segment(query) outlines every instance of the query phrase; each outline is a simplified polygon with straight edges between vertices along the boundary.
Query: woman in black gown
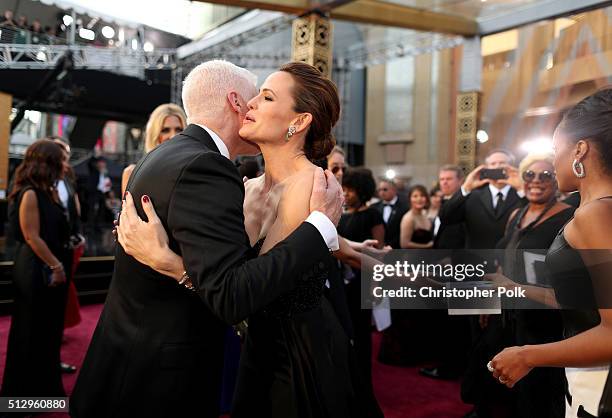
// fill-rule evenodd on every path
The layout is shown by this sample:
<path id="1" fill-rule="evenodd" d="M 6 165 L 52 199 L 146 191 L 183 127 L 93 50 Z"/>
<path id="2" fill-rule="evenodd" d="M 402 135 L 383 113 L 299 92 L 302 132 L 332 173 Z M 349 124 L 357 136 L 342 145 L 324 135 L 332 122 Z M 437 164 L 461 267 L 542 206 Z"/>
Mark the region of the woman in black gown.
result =
<path id="1" fill-rule="evenodd" d="M 342 216 L 338 225 L 338 235 L 353 241 L 360 242 L 370 239 L 376 239 L 380 243 L 384 243 L 384 225 L 381 213 L 373 207 L 367 205 L 368 201 L 373 197 L 376 187 L 374 179 L 370 170 L 363 168 L 352 168 L 343 175 L 342 184 L 345 196 L 346 211 Z M 354 334 L 354 345 L 361 371 L 368 385 L 372 387 L 371 359 L 372 355 L 372 309 L 362 309 L 361 302 L 361 270 L 353 267 L 347 267 L 347 276 L 345 275 L 345 284 L 346 297 Z"/>
<path id="2" fill-rule="evenodd" d="M 393 309 L 391 313 L 392 317 L 392 325 L 383 332 L 378 360 L 385 364 L 401 366 L 410 366 L 420 363 L 425 360 L 431 360 L 437 353 L 440 345 L 435 342 L 438 340 L 435 332 L 437 317 L 437 312 L 428 310 L 417 310 Z M 400 244 L 402 249 L 422 250 L 433 247 L 433 222 L 426 214 L 430 204 L 429 193 L 423 185 L 415 185 L 410 188 L 408 195 L 410 209 L 403 216 L 400 225 Z"/>
<path id="3" fill-rule="evenodd" d="M 516 209 L 511 216 L 504 236 L 498 244 L 498 248 L 503 249 L 505 254 L 503 266 L 504 275 L 512 279 L 512 287 L 516 284 L 527 284 L 524 254 L 528 249 L 530 253 L 543 254 L 549 248 L 558 232 L 571 218 L 574 210 L 571 206 L 557 201 L 557 184 L 555 179 L 552 154 L 530 154 L 519 165 L 519 173 L 525 185 L 520 184 L 519 176 L 514 176 L 519 182 L 513 185 L 520 190 L 521 186 L 529 203 L 520 209 Z M 535 370 L 518 383 L 515 388 L 516 409 L 513 416 L 520 418 L 540 417 L 564 418 L 565 377 L 562 368 L 543 368 Z M 562 339 L 562 325 L 560 313 L 556 310 L 536 309 L 518 309 L 505 311 L 506 326 L 511 332 L 513 341 L 518 345 L 537 344 L 553 342 Z M 536 285 L 547 286 L 549 283 L 541 282 Z"/>
<path id="4" fill-rule="evenodd" d="M 557 235 L 547 254 L 546 263 L 551 272 L 551 278 L 556 304 L 561 307 L 565 339 L 559 342 L 506 348 L 494 357 L 488 366 L 500 383 L 512 387 L 535 367 L 565 367 L 569 393 L 566 417 L 612 417 L 612 381 L 609 370 L 612 359 L 612 325 L 611 296 L 609 276 L 612 266 L 612 147 L 612 89 L 604 89 L 581 101 L 565 115 L 554 134 L 555 159 L 554 165 L 561 192 L 580 191 L 581 202 L 573 217 Z"/>
<path id="5" fill-rule="evenodd" d="M 70 274 L 71 259 L 68 247 L 70 230 L 65 211 L 59 200 L 55 186 L 63 170 L 64 153 L 58 145 L 49 140 L 40 140 L 29 146 L 23 162 L 15 173 L 13 189 L 9 197 L 10 205 L 9 216 L 11 227 L 17 243 L 13 271 L 14 303 L 1 396 L 65 396 L 60 369 L 60 349 L 67 292 L 66 275 Z"/>

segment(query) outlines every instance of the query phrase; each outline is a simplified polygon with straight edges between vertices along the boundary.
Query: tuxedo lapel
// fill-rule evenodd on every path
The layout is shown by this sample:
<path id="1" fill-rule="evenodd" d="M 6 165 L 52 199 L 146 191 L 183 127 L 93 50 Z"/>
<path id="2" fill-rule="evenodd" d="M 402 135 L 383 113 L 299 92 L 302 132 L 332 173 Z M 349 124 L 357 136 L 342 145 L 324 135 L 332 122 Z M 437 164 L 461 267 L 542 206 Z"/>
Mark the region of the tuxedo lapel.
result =
<path id="1" fill-rule="evenodd" d="M 391 207 L 391 211 L 388 220 L 388 224 L 392 223 L 394 219 L 397 212 L 396 206 L 398 205 L 394 205 L 392 206 Z"/>

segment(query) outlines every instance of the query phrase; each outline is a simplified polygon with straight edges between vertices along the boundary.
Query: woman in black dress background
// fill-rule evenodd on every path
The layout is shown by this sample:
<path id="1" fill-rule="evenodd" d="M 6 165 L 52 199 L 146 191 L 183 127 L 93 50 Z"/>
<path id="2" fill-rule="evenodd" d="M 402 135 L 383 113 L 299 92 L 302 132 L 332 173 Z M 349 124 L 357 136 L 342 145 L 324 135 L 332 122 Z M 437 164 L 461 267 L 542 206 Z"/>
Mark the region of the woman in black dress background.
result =
<path id="1" fill-rule="evenodd" d="M 427 210 L 430 205 L 430 199 L 427 189 L 421 185 L 414 185 L 409 192 L 409 198 L 410 210 L 403 216 L 400 227 L 400 244 L 403 249 L 424 249 L 433 247 L 433 228 L 431 219 L 427 215 Z"/>
<path id="2" fill-rule="evenodd" d="M 612 384 L 609 369 L 612 358 L 612 314 L 610 300 L 609 274 L 612 264 L 610 255 L 612 247 L 612 89 L 604 89 L 584 99 L 567 112 L 555 132 L 553 142 L 555 153 L 554 167 L 561 192 L 580 191 L 581 202 L 573 217 L 556 237 L 546 257 L 546 263 L 550 271 L 555 300 L 562 309 L 564 340 L 552 343 L 509 347 L 495 356 L 489 365 L 494 377 L 511 388 L 535 367 L 565 367 L 569 393 L 566 417 L 612 416 Z"/>
<path id="3" fill-rule="evenodd" d="M 345 198 L 346 212 L 342 215 L 337 228 L 340 236 L 355 242 L 362 242 L 368 239 L 375 239 L 380 243 L 384 243 L 384 225 L 382 216 L 378 210 L 366 204 L 374 196 L 376 185 L 371 170 L 363 168 L 352 168 L 343 175 L 342 182 Z M 365 380 L 371 389 L 372 383 L 371 359 L 372 355 L 372 309 L 361 309 L 361 271 L 355 268 L 351 268 L 352 278 L 345 277 L 347 301 L 355 338 L 354 345 L 358 362 Z"/>
<path id="4" fill-rule="evenodd" d="M 66 276 L 70 274 L 71 258 L 68 248 L 70 229 L 66 215 L 57 193 L 56 185 L 62 174 L 65 156 L 63 151 L 53 140 L 38 140 L 28 147 L 23 163 L 16 169 L 12 191 L 9 197 L 10 204 L 9 215 L 11 227 L 17 243 L 13 271 L 14 303 L 1 396 L 65 396 L 60 369 L 60 348 L 64 322 L 64 313 L 67 293 Z"/>
<path id="5" fill-rule="evenodd" d="M 515 210 L 509 220 L 505 235 L 498 244 L 498 248 L 506 250 L 503 267 L 504 275 L 512 279 L 513 284 L 527 284 L 524 254 L 528 249 L 530 253 L 545 254 L 558 232 L 571 218 L 574 211 L 572 207 L 557 201 L 557 184 L 554 173 L 553 161 L 554 155 L 550 154 L 530 154 L 519 165 L 520 180 L 517 175 L 509 177 L 513 186 L 519 190 L 523 188 L 528 204 L 521 208 Z M 513 416 L 520 418 L 538 417 L 559 418 L 564 417 L 565 377 L 562 368 L 543 368 L 535 370 L 518 383 L 515 388 L 516 409 Z M 562 337 L 562 320 L 558 310 L 531 309 L 518 309 L 504 312 L 512 339 L 516 345 L 538 344 L 559 341 Z M 547 286 L 547 282 L 536 285 Z"/>
<path id="6" fill-rule="evenodd" d="M 425 360 L 430 360 L 438 355 L 440 344 L 437 342 L 439 338 L 434 331 L 437 327 L 437 312 L 428 310 L 418 310 L 392 309 L 392 325 L 384 331 L 378 358 L 380 362 L 391 365 L 404 366 L 411 366 L 420 363 Z M 415 185 L 410 188 L 408 195 L 410 209 L 403 216 L 400 225 L 400 244 L 402 249 L 419 250 L 433 248 L 433 224 L 427 213 L 431 203 L 427 188 L 422 185 Z"/>

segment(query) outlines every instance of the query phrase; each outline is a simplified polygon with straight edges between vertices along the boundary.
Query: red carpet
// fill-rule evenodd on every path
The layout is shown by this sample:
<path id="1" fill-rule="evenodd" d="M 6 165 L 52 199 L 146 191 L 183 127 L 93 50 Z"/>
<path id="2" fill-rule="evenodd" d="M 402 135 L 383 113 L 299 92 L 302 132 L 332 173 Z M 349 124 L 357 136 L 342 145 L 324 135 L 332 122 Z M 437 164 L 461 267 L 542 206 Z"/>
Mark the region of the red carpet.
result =
<path id="1" fill-rule="evenodd" d="M 375 361 L 373 369 L 373 376 L 376 395 L 383 410 L 386 418 L 459 418 L 469 411 L 470 407 L 462 403 L 459 397 L 459 382 L 436 381 L 419 376 L 416 368 L 402 368 L 383 365 Z M 62 360 L 80 367 L 87 347 L 101 311 L 102 305 L 90 305 L 81 307 L 82 321 L 78 326 L 66 330 L 62 350 Z M 0 316 L 0 383 L 2 376 L 6 353 L 6 346 L 10 321 L 10 316 Z M 63 381 L 67 392 L 71 393 L 77 375 L 64 375 Z M 380 342 L 379 334 L 374 334 L 374 352 L 377 353 Z M 45 414 L 45 418 L 66 418 L 68 414 Z"/>

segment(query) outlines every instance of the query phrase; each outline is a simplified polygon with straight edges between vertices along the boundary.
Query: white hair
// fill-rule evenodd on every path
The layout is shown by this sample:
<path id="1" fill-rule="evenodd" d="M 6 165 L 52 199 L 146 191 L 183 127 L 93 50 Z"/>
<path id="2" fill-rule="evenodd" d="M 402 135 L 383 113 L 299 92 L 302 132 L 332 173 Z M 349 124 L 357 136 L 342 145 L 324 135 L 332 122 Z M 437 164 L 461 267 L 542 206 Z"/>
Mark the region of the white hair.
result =
<path id="1" fill-rule="evenodd" d="M 221 115 L 225 109 L 227 94 L 232 91 L 240 95 L 245 101 L 249 101 L 257 92 L 257 76 L 245 69 L 223 60 L 211 60 L 198 65 L 188 74 L 183 83 L 182 96 L 183 106 L 189 122 L 197 122 L 209 118 L 215 118 Z"/>
<path id="2" fill-rule="evenodd" d="M 519 172 L 522 177 L 524 172 L 528 170 L 531 165 L 536 162 L 545 162 L 553 166 L 554 157 L 554 153 L 551 151 L 547 151 L 543 152 L 533 152 L 528 154 L 520 163 L 519 168 Z"/>

